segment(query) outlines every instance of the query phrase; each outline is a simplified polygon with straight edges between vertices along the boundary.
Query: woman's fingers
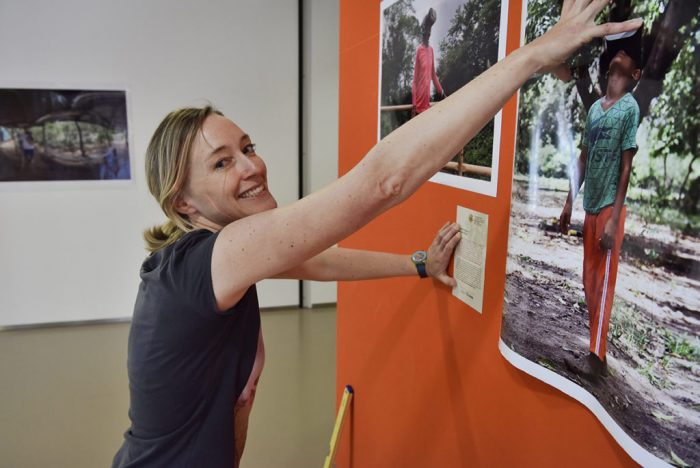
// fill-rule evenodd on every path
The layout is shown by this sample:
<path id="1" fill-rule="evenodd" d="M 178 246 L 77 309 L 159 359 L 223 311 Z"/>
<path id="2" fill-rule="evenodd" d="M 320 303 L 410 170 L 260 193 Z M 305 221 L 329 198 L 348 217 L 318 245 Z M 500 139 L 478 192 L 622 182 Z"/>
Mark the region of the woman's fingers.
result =
<path id="1" fill-rule="evenodd" d="M 577 15 L 587 7 L 591 1 L 592 0 L 574 0 L 573 4 L 570 11 L 572 15 Z"/>
<path id="2" fill-rule="evenodd" d="M 448 234 L 450 227 L 451 223 L 450 222 L 446 222 L 439 230 L 436 236 L 435 241 L 439 244 L 441 243 L 443 238 Z"/>
<path id="3" fill-rule="evenodd" d="M 574 1 L 575 0 L 564 0 L 562 7 L 561 16 L 561 18 L 566 18 Z"/>
<path id="4" fill-rule="evenodd" d="M 585 37 L 584 41 L 588 41 L 595 37 L 602 37 L 607 35 L 625 32 L 635 30 L 642 26 L 643 22 L 641 18 L 634 19 L 623 22 L 611 23 L 606 23 L 599 25 L 595 25 L 596 16 L 612 1 L 608 0 L 594 0 L 588 4 L 583 12 L 584 21 L 591 24 L 591 28 L 586 31 L 590 36 Z"/>
<path id="5" fill-rule="evenodd" d="M 435 278 L 439 280 L 439 281 L 448 286 L 453 288 L 457 285 L 456 280 L 445 273 L 442 273 Z"/>
<path id="6" fill-rule="evenodd" d="M 596 16 L 610 3 L 610 0 L 593 0 L 590 4 L 586 6 L 585 10 L 583 11 L 585 20 L 588 21 L 595 21 Z"/>
<path id="7" fill-rule="evenodd" d="M 446 249 L 452 241 L 456 235 L 460 232 L 458 223 L 452 223 L 444 229 L 441 233 L 439 245 L 440 249 Z"/>
<path id="8" fill-rule="evenodd" d="M 457 244 L 454 242 L 455 238 L 459 238 L 460 231 L 458 225 L 454 223 L 450 230 L 449 235 L 445 236 L 444 241 L 442 247 L 445 249 L 450 249 L 450 246 L 455 247 L 453 246 Z"/>
<path id="9" fill-rule="evenodd" d="M 638 18 L 618 23 L 607 23 L 595 26 L 591 31 L 592 37 L 600 37 L 636 30 L 644 24 L 642 18 Z"/>
<path id="10" fill-rule="evenodd" d="M 438 232 L 434 241 L 434 243 L 438 244 L 438 245 L 442 243 L 442 240 L 446 234 L 449 228 L 450 224 L 450 222 L 446 222 L 445 225 L 442 226 Z"/>
<path id="11" fill-rule="evenodd" d="M 454 249 L 461 239 L 461 233 L 458 229 L 453 235 L 447 242 L 445 248 L 450 251 L 454 250 Z"/>

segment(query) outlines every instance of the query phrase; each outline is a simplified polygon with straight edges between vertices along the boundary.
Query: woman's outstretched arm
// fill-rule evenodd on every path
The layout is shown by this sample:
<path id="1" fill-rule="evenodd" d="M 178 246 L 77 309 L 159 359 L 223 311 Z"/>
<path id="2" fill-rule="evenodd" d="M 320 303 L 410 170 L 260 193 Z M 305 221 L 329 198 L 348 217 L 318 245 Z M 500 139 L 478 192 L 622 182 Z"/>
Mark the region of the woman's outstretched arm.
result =
<path id="1" fill-rule="evenodd" d="M 417 269 L 409 254 L 398 254 L 332 247 L 287 271 L 275 276 L 281 278 L 323 281 L 336 281 L 340 280 L 349 281 L 404 276 L 418 276 Z M 426 272 L 428 276 L 437 280 L 450 287 L 454 287 L 456 283 L 454 279 L 448 275 L 447 271 L 451 257 L 461 237 L 460 226 L 456 223 L 446 223 L 439 231 L 427 251 Z"/>
<path id="2" fill-rule="evenodd" d="M 586 42 L 595 37 L 638 28 L 641 23 L 635 20 L 623 23 L 594 24 L 595 17 L 609 0 L 564 0 L 561 21 L 544 35 L 526 46 L 515 51 L 439 104 L 408 122 L 382 140 L 349 172 L 322 190 L 288 206 L 243 218 L 225 226 L 216 242 L 212 262 L 213 285 L 219 308 L 226 309 L 235 304 L 251 284 L 289 270 L 334 245 L 380 214 L 404 200 L 433 175 L 488 122 L 521 85 L 533 74 L 556 66 Z"/>

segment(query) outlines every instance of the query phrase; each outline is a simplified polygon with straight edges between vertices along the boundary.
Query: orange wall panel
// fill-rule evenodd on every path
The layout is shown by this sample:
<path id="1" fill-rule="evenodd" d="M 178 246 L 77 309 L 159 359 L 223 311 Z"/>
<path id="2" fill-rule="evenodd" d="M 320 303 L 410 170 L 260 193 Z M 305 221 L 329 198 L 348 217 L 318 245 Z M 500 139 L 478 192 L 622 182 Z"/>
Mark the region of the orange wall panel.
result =
<path id="1" fill-rule="evenodd" d="M 489 214 L 489 230 L 483 316 L 453 297 L 449 289 L 426 280 L 404 278 L 339 284 L 337 332 L 337 401 L 347 383 L 355 388 L 353 405 L 336 462 L 338 467 L 587 466 L 631 466 L 635 465 L 586 408 L 564 394 L 515 369 L 501 357 L 498 346 L 505 279 L 505 269 L 516 116 L 515 96 L 504 108 L 501 140 L 498 196 L 494 198 L 431 183 L 427 184 L 406 202 L 377 219 L 342 243 L 346 247 L 409 253 L 428 246 L 439 226 L 455 218 L 457 204 Z M 376 0 L 340 0 L 339 172 L 347 173 L 377 141 L 377 123 L 380 1 Z M 520 2 L 510 2 L 507 51 L 513 51 L 519 44 L 521 11 Z"/>

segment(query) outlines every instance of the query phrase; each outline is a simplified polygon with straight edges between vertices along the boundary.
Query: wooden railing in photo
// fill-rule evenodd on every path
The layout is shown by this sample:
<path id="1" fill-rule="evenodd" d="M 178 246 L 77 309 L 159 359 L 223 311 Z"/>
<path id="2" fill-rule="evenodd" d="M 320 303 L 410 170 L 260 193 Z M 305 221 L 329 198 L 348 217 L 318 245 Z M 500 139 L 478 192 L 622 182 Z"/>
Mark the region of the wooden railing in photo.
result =
<path id="1" fill-rule="evenodd" d="M 455 173 L 460 176 L 467 175 L 491 177 L 492 170 L 491 167 L 482 166 L 464 163 L 464 150 L 461 150 L 458 156 L 458 161 L 449 161 L 443 168 Z M 405 104 L 403 105 L 397 105 L 381 106 L 380 108 L 381 112 L 395 112 L 411 110 L 413 106 L 410 104 Z M 430 102 L 431 107 L 436 102 Z"/>

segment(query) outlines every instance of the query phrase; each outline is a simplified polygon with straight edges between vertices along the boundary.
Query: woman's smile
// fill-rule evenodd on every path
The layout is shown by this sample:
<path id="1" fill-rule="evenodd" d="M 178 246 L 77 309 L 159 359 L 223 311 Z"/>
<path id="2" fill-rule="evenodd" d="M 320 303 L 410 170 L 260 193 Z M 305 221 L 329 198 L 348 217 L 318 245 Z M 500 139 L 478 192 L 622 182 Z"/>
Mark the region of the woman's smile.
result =
<path id="1" fill-rule="evenodd" d="M 248 199 L 255 198 L 262 194 L 266 189 L 264 184 L 261 184 L 256 186 L 241 193 L 238 198 L 244 199 Z"/>

